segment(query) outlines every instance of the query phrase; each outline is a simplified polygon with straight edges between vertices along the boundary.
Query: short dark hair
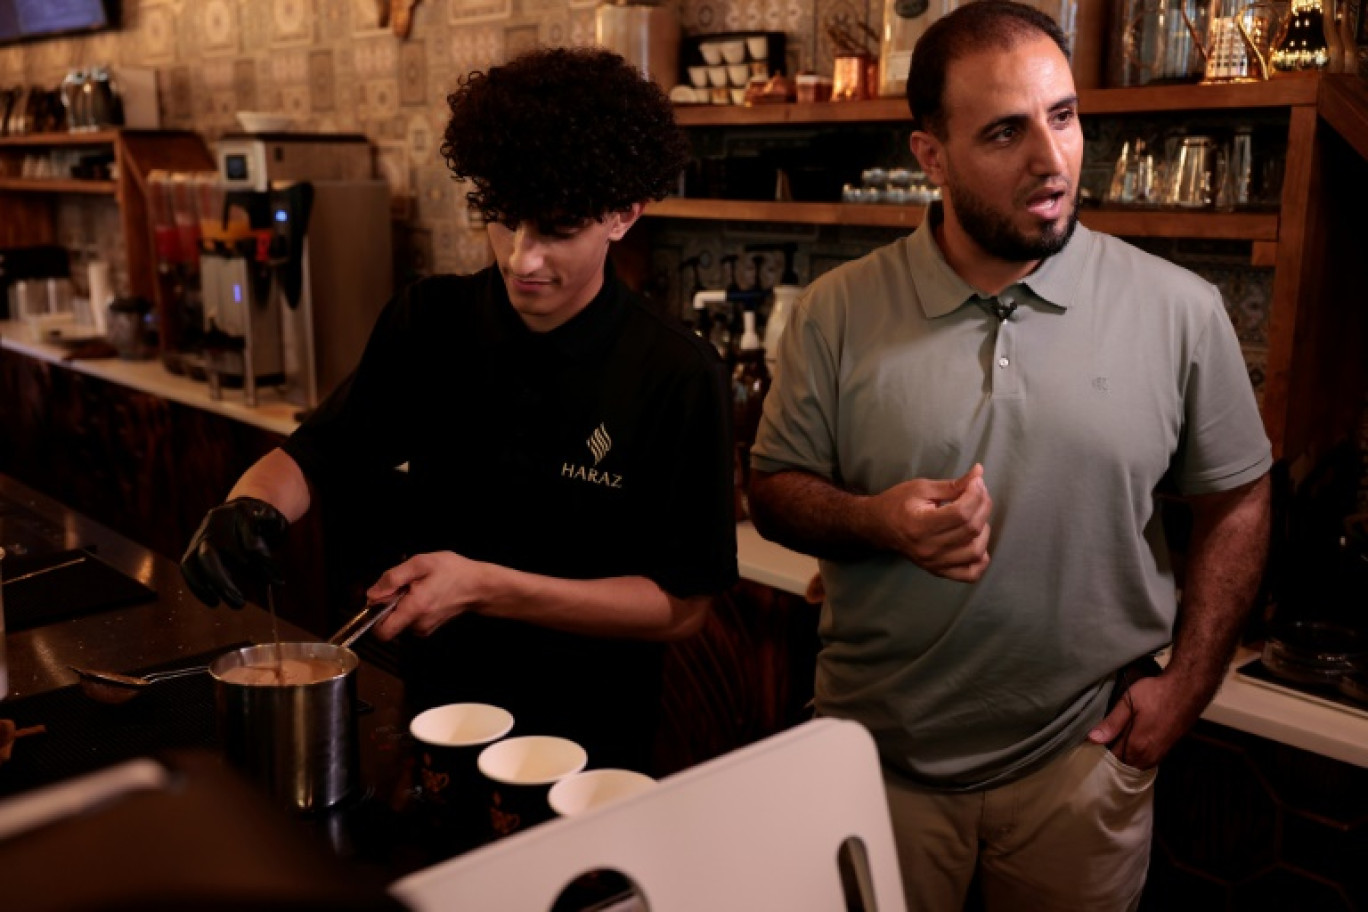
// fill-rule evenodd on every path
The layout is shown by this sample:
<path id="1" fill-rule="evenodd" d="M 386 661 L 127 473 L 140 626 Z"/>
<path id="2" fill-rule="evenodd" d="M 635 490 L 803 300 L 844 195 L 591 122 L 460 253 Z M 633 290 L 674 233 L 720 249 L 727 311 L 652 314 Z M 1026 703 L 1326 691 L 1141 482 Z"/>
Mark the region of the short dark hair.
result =
<path id="1" fill-rule="evenodd" d="M 934 22 L 916 43 L 909 69 L 906 92 L 914 128 L 943 137 L 945 124 L 943 105 L 946 74 L 951 63 L 960 58 L 988 48 L 1012 49 L 1019 43 L 1038 34 L 1049 37 L 1060 48 L 1067 61 L 1071 57 L 1068 38 L 1053 18 L 1035 8 L 1010 0 L 972 0 Z"/>
<path id="2" fill-rule="evenodd" d="M 464 76 L 447 100 L 452 112 L 440 152 L 454 176 L 474 182 L 467 202 L 487 219 L 513 225 L 528 219 L 546 228 L 574 226 L 667 194 L 689 158 L 689 142 L 674 121 L 672 104 L 659 87 L 615 53 L 600 49 L 551 48 L 534 50 L 502 65 Z"/>

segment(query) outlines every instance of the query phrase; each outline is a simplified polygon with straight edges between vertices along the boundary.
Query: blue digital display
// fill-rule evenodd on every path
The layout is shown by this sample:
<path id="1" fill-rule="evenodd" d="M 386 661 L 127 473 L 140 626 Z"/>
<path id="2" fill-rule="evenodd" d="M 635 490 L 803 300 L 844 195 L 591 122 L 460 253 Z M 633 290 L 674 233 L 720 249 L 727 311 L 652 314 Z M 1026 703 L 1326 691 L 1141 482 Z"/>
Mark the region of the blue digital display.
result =
<path id="1" fill-rule="evenodd" d="M 0 42 L 11 42 L 53 35 L 100 30 L 118 26 L 118 0 L 0 0 Z"/>

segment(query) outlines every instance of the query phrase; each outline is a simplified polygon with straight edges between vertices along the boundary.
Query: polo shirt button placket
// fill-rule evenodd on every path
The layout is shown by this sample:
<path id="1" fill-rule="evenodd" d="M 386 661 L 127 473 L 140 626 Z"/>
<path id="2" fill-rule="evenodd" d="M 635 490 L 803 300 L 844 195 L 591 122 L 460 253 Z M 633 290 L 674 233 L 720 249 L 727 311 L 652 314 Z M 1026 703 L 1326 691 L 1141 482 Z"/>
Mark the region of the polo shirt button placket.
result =
<path id="1" fill-rule="evenodd" d="M 1013 363 L 1014 359 L 1011 342 L 1015 334 L 1012 331 L 1016 310 L 1014 298 L 1001 297 L 994 308 L 999 316 L 995 344 L 995 361 L 997 369 L 994 373 L 992 385 L 994 398 L 1020 398 L 1019 372 Z"/>

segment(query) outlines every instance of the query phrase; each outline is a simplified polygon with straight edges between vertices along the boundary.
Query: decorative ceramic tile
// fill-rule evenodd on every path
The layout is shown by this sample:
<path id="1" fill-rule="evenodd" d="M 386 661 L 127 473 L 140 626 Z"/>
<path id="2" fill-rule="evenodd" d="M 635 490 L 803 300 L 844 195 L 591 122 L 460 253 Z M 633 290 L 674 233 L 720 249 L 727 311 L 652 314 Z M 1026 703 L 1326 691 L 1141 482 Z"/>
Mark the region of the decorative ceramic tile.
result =
<path id="1" fill-rule="evenodd" d="M 231 90 L 210 91 L 206 98 L 205 109 L 211 119 L 221 124 L 230 124 L 235 130 L 239 126 L 236 121 L 235 114 L 239 109 L 234 95 Z"/>
<path id="2" fill-rule="evenodd" d="M 122 50 L 123 46 L 116 31 L 98 33 L 84 38 L 85 47 L 81 50 L 81 58 L 88 60 L 95 60 L 113 64 L 122 63 Z"/>
<path id="3" fill-rule="evenodd" d="M 231 0 L 203 0 L 202 4 L 197 4 L 199 12 L 198 26 L 199 46 L 201 51 L 207 55 L 235 54 L 239 49 L 239 32 L 237 10 Z"/>
<path id="4" fill-rule="evenodd" d="M 717 0 L 689 0 L 690 10 L 687 18 L 682 17 L 691 33 L 700 34 L 721 31 L 722 25 L 721 3 Z"/>
<path id="5" fill-rule="evenodd" d="M 268 70 L 273 81 L 283 85 L 307 85 L 309 81 L 309 61 L 308 54 L 302 50 L 278 51 L 271 54 L 266 58 L 268 62 Z"/>
<path id="6" fill-rule="evenodd" d="M 383 32 L 388 33 L 389 0 L 350 0 L 352 32 L 355 36 L 370 36 Z"/>
<path id="7" fill-rule="evenodd" d="M 450 174 L 446 169 L 429 163 L 415 168 L 415 174 L 418 190 L 416 197 L 417 205 L 417 215 L 420 222 L 431 223 L 452 218 L 456 198 L 454 184 Z"/>
<path id="8" fill-rule="evenodd" d="M 358 79 L 364 81 L 377 78 L 393 77 L 397 73 L 399 56 L 397 43 L 390 37 L 378 37 L 355 42 L 353 58 L 355 74 Z"/>
<path id="9" fill-rule="evenodd" d="M 251 14 L 244 14 L 239 20 L 242 47 L 246 52 L 261 54 L 271 44 L 272 19 L 268 6 L 260 6 Z M 272 0 L 264 0 L 269 5 Z"/>
<path id="10" fill-rule="evenodd" d="M 335 88 L 334 59 L 332 50 L 314 50 L 309 53 L 308 61 L 310 100 L 311 109 L 314 113 L 334 111 L 335 107 Z"/>
<path id="11" fill-rule="evenodd" d="M 221 58 L 215 58 L 203 62 L 197 69 L 197 75 L 207 90 L 214 92 L 231 90 L 233 83 L 235 61 Z"/>
<path id="12" fill-rule="evenodd" d="M 453 25 L 463 25 L 476 22 L 507 19 L 511 12 L 511 0 L 448 0 L 449 22 Z"/>
<path id="13" fill-rule="evenodd" d="M 422 41 L 410 41 L 404 43 L 400 51 L 399 68 L 399 100 L 402 105 L 422 105 L 426 99 L 426 43 Z"/>
<path id="14" fill-rule="evenodd" d="M 193 106 L 190 68 L 186 66 L 176 66 L 169 69 L 169 77 L 164 87 L 166 92 L 166 110 L 168 117 L 177 122 L 185 121 L 193 117 Z"/>
<path id="15" fill-rule="evenodd" d="M 540 36 L 539 44 L 551 47 L 564 47 L 571 46 L 575 43 L 570 40 L 570 24 L 567 15 L 547 15 L 542 18 L 539 28 Z"/>
<path id="16" fill-rule="evenodd" d="M 453 72 L 457 74 L 463 74 L 477 70 L 485 70 L 506 58 L 503 30 L 496 27 L 483 27 L 479 28 L 454 30 L 450 41 L 449 62 Z"/>
<path id="17" fill-rule="evenodd" d="M 257 72 L 255 59 L 240 58 L 234 61 L 233 70 L 233 87 L 237 105 L 239 110 L 257 110 Z"/>
<path id="18" fill-rule="evenodd" d="M 434 273 L 449 274 L 461 272 L 458 236 L 467 233 L 465 228 L 451 218 L 431 225 L 433 268 Z"/>
<path id="19" fill-rule="evenodd" d="M 505 52 L 509 60 L 514 59 L 526 52 L 535 49 L 539 44 L 539 38 L 538 25 L 521 25 L 519 26 L 510 26 L 504 30 L 504 38 Z"/>
<path id="20" fill-rule="evenodd" d="M 307 43 L 313 38 L 313 14 L 311 0 L 272 0 L 270 6 L 272 17 L 272 44 L 277 45 L 295 45 Z"/>
<path id="21" fill-rule="evenodd" d="M 351 0 L 318 0 L 319 5 L 318 16 L 318 32 L 321 42 L 331 44 L 347 39 L 350 35 Z"/>
<path id="22" fill-rule="evenodd" d="M 423 162 L 436 160 L 438 147 L 441 134 L 433 129 L 433 125 L 426 114 L 414 114 L 408 118 L 408 148 L 411 158 L 415 162 Z"/>
<path id="23" fill-rule="evenodd" d="M 65 72 L 70 68 L 90 62 L 90 58 L 85 55 L 79 41 L 71 39 L 49 39 L 37 43 L 38 54 L 37 61 L 40 72 Z"/>
<path id="24" fill-rule="evenodd" d="M 297 126 L 308 126 L 304 123 L 311 116 L 310 99 L 310 86 L 306 85 L 281 85 L 280 90 L 280 100 L 278 108 L 281 112 L 295 118 Z"/>
<path id="25" fill-rule="evenodd" d="M 388 118 L 398 106 L 398 82 L 393 79 L 375 79 L 358 84 L 357 108 L 359 117 L 364 120 L 379 120 Z"/>
<path id="26" fill-rule="evenodd" d="M 576 9 L 572 7 L 570 14 L 570 27 L 568 45 L 578 47 L 590 47 L 597 44 L 596 31 L 596 18 L 593 9 Z"/>

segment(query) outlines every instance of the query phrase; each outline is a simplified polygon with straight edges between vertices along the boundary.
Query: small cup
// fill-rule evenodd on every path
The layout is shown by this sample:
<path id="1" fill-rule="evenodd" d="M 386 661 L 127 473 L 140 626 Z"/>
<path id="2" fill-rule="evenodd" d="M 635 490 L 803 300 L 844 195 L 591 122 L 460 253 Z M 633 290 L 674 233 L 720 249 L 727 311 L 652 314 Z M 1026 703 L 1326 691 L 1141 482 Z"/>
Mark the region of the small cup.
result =
<path id="1" fill-rule="evenodd" d="M 514 723 L 513 715 L 500 707 L 479 703 L 456 703 L 431 708 L 415 716 L 409 726 L 410 733 L 419 744 L 419 785 L 422 798 L 437 806 L 477 803 L 481 781 L 477 768 L 478 755 L 485 747 L 507 735 Z"/>
<path id="2" fill-rule="evenodd" d="M 712 87 L 726 87 L 728 82 L 728 69 L 726 65 L 708 66 L 708 74 L 709 82 Z"/>
<path id="3" fill-rule="evenodd" d="M 700 44 L 700 52 L 706 64 L 713 66 L 720 65 L 723 61 L 721 43 L 716 41 L 705 41 Z"/>
<path id="4" fill-rule="evenodd" d="M 823 102 L 830 101 L 833 83 L 830 77 L 826 77 L 815 74 L 800 74 L 795 77 L 797 101 L 806 103 Z"/>
<path id="5" fill-rule="evenodd" d="M 759 61 L 763 61 L 768 59 L 769 47 L 768 37 L 764 35 L 753 35 L 745 37 L 745 43 L 747 52 L 752 60 Z"/>
<path id="6" fill-rule="evenodd" d="M 708 68 L 704 66 L 690 66 L 688 69 L 690 84 L 696 88 L 702 88 L 708 86 L 709 75 Z"/>
<path id="7" fill-rule="evenodd" d="M 480 754 L 476 765 L 489 784 L 488 822 L 494 836 L 504 836 L 547 820 L 553 816 L 548 800 L 549 789 L 562 779 L 582 770 L 587 762 L 587 754 L 581 746 L 568 739 L 550 736 L 524 736 L 505 740 L 489 745 Z"/>
<path id="8" fill-rule="evenodd" d="M 726 68 L 730 84 L 734 87 L 745 87 L 751 75 L 749 67 L 742 62 L 741 64 L 730 64 Z"/>
<path id="9" fill-rule="evenodd" d="M 738 105 L 742 105 L 746 103 L 746 98 L 747 92 L 746 88 L 730 88 L 730 100 L 732 104 Z"/>
<path id="10" fill-rule="evenodd" d="M 710 89 L 710 102 L 715 105 L 723 105 L 730 104 L 730 100 L 729 89 L 725 87 L 714 87 Z"/>
<path id="11" fill-rule="evenodd" d="M 725 40 L 721 44 L 721 52 L 723 60 L 728 64 L 740 64 L 745 62 L 746 58 L 746 42 L 742 39 Z"/>
<path id="12" fill-rule="evenodd" d="M 551 808 L 561 816 L 574 816 L 651 789 L 657 782 L 649 776 L 632 770 L 610 768 L 580 772 L 566 777 L 555 784 L 549 792 L 548 799 Z"/>

